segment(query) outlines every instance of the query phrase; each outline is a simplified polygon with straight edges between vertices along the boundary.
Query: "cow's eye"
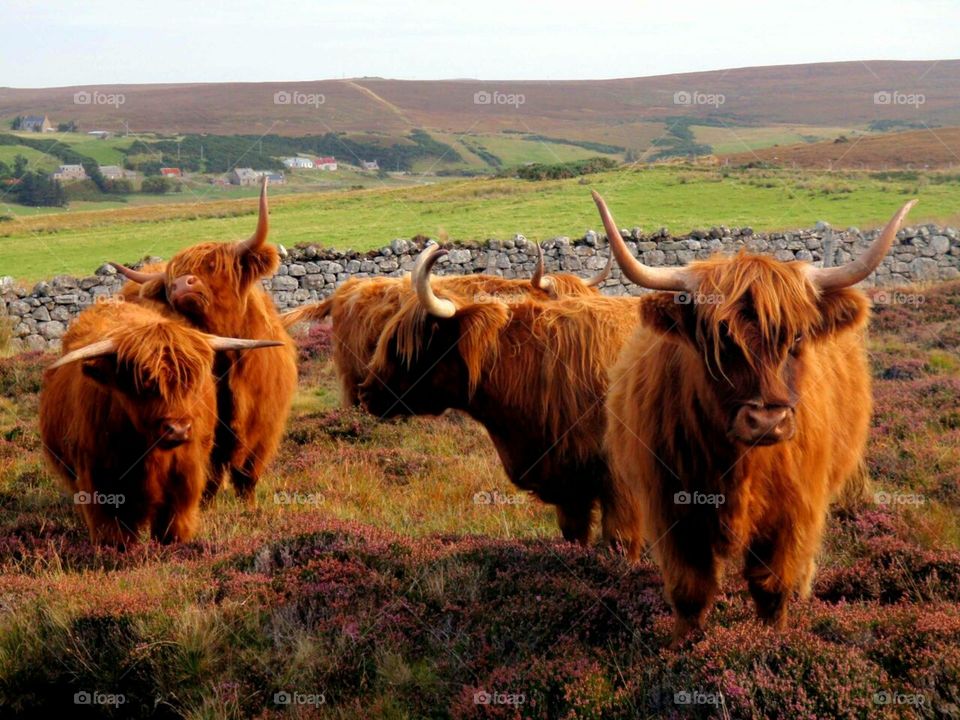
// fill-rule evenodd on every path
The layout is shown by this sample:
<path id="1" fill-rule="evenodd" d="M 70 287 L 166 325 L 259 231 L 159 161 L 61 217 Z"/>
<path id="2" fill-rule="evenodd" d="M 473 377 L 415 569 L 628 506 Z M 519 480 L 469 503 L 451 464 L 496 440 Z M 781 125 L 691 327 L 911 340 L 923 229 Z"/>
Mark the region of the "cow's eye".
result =
<path id="1" fill-rule="evenodd" d="M 803 338 L 804 340 L 803 334 L 798 332 L 795 336 L 791 348 L 791 352 L 795 353 L 798 352 L 802 344 Z"/>

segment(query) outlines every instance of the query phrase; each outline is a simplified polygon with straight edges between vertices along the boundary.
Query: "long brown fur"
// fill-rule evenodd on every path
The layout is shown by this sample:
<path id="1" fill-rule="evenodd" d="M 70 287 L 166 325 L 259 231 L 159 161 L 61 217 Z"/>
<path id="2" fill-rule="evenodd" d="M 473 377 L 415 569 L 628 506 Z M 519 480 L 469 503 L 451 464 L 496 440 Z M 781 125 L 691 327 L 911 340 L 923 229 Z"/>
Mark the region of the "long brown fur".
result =
<path id="1" fill-rule="evenodd" d="M 801 263 L 781 263 L 766 257 L 741 254 L 692 263 L 689 267 L 700 282 L 693 304 L 680 304 L 672 293 L 655 293 L 641 299 L 642 324 L 631 337 L 611 374 L 606 441 L 615 479 L 609 491 L 611 511 L 603 516 L 604 532 L 609 537 L 645 538 L 658 561 L 676 618 L 675 640 L 701 627 L 720 585 L 725 562 L 742 557 L 744 573 L 761 618 L 782 625 L 791 592 L 808 593 L 830 501 L 857 470 L 864 453 L 871 409 L 870 381 L 863 338 L 870 303 L 860 291 L 848 289 L 822 293 L 809 282 Z M 751 395 L 755 383 L 762 397 L 796 397 L 794 438 L 770 445 L 749 447 L 728 437 L 731 398 Z M 723 496 L 723 504 L 677 504 L 676 493 Z M 633 542 L 633 555 L 640 552 L 640 542 Z"/>
<path id="2" fill-rule="evenodd" d="M 116 356 L 70 363 L 46 372 L 40 400 L 40 427 L 46 459 L 72 493 L 123 495 L 125 500 L 117 506 L 91 503 L 79 505 L 92 542 L 124 546 L 136 541 L 142 529 L 161 542 L 189 540 L 197 530 L 201 494 L 206 483 L 216 421 L 216 390 L 212 374 L 213 352 L 200 333 L 149 308 L 130 303 L 94 305 L 77 317 L 63 339 L 64 353 L 107 338 L 118 341 Z M 168 418 L 187 418 L 191 423 L 191 440 L 174 448 L 163 448 L 158 423 Z"/>
<path id="3" fill-rule="evenodd" d="M 462 409 L 486 427 L 509 477 L 516 485 L 557 506 L 558 520 L 565 538 L 585 543 L 589 540 L 592 511 L 606 483 L 607 467 L 603 448 L 604 412 L 607 372 L 636 323 L 636 298 L 580 297 L 548 301 L 529 299 L 509 305 L 495 300 L 476 303 L 474 294 L 460 294 L 450 285 L 435 284 L 437 292 L 457 303 L 457 316 L 446 321 L 427 315 L 413 293 L 406 299 L 381 334 L 360 397 L 374 414 L 438 414 L 449 408 Z"/>
<path id="4" fill-rule="evenodd" d="M 344 405 L 358 405 L 358 387 L 367 376 L 367 369 L 381 332 L 389 319 L 399 310 L 402 301 L 412 295 L 409 277 L 353 278 L 345 282 L 323 301 L 283 313 L 281 319 L 287 329 L 300 322 L 317 322 L 330 317 L 333 330 L 333 358 L 341 385 L 341 398 Z M 483 274 L 437 277 L 435 281 L 437 288 L 448 288 L 463 295 L 470 295 L 472 300 L 492 301 L 502 297 L 511 302 L 531 298 L 547 300 L 557 297 L 598 296 L 600 292 L 588 286 L 577 276 L 567 273 L 548 275 L 552 285 L 548 291 L 533 287 L 529 280 L 509 279 Z"/>
<path id="5" fill-rule="evenodd" d="M 254 353 L 227 352 L 218 355 L 213 369 L 219 383 L 218 393 L 219 423 L 215 448 L 212 458 L 213 469 L 206 495 L 208 499 L 216 493 L 228 468 L 236 492 L 242 497 L 252 499 L 256 484 L 278 450 L 297 384 L 296 348 L 269 295 L 259 282 L 261 278 L 276 271 L 280 258 L 275 247 L 265 243 L 238 260 L 233 243 L 203 243 L 181 250 L 164 267 L 165 279 L 151 281 L 138 288 L 136 283 L 127 283 L 121 294 L 146 303 L 161 303 L 199 329 L 221 336 L 279 340 L 283 346 L 264 349 Z M 203 295 L 187 307 L 172 305 L 168 300 L 170 288 L 177 279 L 189 275 L 200 278 L 204 289 Z"/>

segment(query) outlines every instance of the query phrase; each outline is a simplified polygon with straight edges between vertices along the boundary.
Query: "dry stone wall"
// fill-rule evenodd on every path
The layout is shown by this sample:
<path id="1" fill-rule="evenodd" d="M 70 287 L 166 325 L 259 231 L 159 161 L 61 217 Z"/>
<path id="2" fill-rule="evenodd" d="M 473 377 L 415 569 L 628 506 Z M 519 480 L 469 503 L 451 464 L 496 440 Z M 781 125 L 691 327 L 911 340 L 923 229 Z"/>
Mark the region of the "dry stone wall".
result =
<path id="1" fill-rule="evenodd" d="M 735 252 L 741 249 L 770 254 L 780 260 L 801 260 L 840 265 L 855 256 L 876 236 L 876 231 L 862 233 L 854 227 L 839 232 L 820 222 L 815 228 L 790 232 L 756 233 L 750 228 L 715 227 L 674 238 L 664 229 L 646 235 L 638 228 L 620 230 L 632 251 L 649 266 L 681 265 L 717 252 Z M 70 319 L 90 305 L 116 294 L 123 280 L 112 267 L 105 265 L 86 278 L 59 276 L 26 289 L 9 277 L 0 277 L 0 318 L 12 326 L 14 350 L 57 349 Z M 283 259 L 277 275 L 263 281 L 281 310 L 324 298 L 349 277 L 395 276 L 410 270 L 421 245 L 399 238 L 379 250 L 365 253 L 333 251 L 312 246 L 282 250 Z M 955 228 L 924 225 L 902 229 L 892 250 L 866 284 L 897 285 L 960 279 L 960 232 Z M 519 234 L 509 241 L 491 240 L 477 245 L 455 245 L 436 267 L 437 274 L 491 273 L 510 278 L 531 276 L 536 256 L 533 243 Z M 605 236 L 590 230 L 581 238 L 556 237 L 543 242 L 547 272 L 564 271 L 588 277 L 606 265 L 609 249 Z M 617 267 L 601 289 L 610 295 L 637 294 L 643 291 L 622 278 Z"/>

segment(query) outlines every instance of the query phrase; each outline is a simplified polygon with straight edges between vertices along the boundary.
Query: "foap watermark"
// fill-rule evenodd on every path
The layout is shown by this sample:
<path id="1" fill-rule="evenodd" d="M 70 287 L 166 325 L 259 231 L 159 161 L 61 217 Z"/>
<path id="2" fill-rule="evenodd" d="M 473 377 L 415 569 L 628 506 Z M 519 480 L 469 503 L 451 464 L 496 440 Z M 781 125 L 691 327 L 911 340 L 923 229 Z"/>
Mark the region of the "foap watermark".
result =
<path id="1" fill-rule="evenodd" d="M 926 503 L 926 499 L 924 495 L 917 493 L 907 493 L 879 491 L 874 494 L 874 500 L 876 504 L 885 506 L 894 505 L 911 505 L 918 506 Z"/>
<path id="2" fill-rule="evenodd" d="M 718 107 L 725 103 L 725 95 L 718 93 L 707 93 L 699 91 L 690 91 L 682 90 L 674 93 L 673 98 L 674 105 L 687 106 L 697 106 L 704 105 Z"/>
<path id="3" fill-rule="evenodd" d="M 73 499 L 75 505 L 97 505 L 117 507 L 125 503 L 125 495 L 118 493 L 114 494 L 102 493 L 98 491 L 89 492 L 85 491 L 79 491 L 74 494 Z"/>
<path id="4" fill-rule="evenodd" d="M 117 693 L 106 693 L 98 691 L 79 691 L 73 695 L 73 701 L 75 705 L 102 706 L 118 707 L 126 703 L 125 695 Z"/>
<path id="5" fill-rule="evenodd" d="M 897 705 L 924 706 L 926 702 L 926 696 L 921 693 L 900 693 L 887 690 L 874 693 L 873 698 L 874 705 Z"/>
<path id="6" fill-rule="evenodd" d="M 674 494 L 674 503 L 677 505 L 701 505 L 717 507 L 725 503 L 725 495 L 720 493 L 705 493 L 697 491 L 691 492 L 685 491 L 681 491 Z"/>
<path id="7" fill-rule="evenodd" d="M 905 106 L 912 106 L 916 108 L 924 104 L 926 99 L 924 94 L 920 93 L 906 93 L 895 90 L 876 91 L 873 96 L 873 101 L 875 105 Z"/>
<path id="8" fill-rule="evenodd" d="M 680 304 L 713 305 L 718 305 L 722 303 L 724 299 L 724 295 L 717 293 L 705 293 L 698 291 L 692 292 L 684 291 L 675 293 L 674 297 L 675 303 Z"/>
<path id="9" fill-rule="evenodd" d="M 311 493 L 282 491 L 274 492 L 274 503 L 278 505 L 318 505 L 323 501 L 323 497 L 321 493 Z"/>
<path id="10" fill-rule="evenodd" d="M 473 495 L 473 503 L 476 505 L 517 505 L 526 503 L 527 499 L 526 495 L 521 493 L 509 494 L 503 494 L 496 490 L 491 491 L 479 491 Z"/>
<path id="11" fill-rule="evenodd" d="M 79 297 L 77 303 L 79 306 L 102 305 L 122 305 L 126 302 L 126 298 L 121 295 L 98 294 L 91 297 Z"/>
<path id="12" fill-rule="evenodd" d="M 523 705 L 526 701 L 525 693 L 513 693 L 498 691 L 493 691 L 479 690 L 472 695 L 475 705 L 493 705 L 516 706 Z"/>
<path id="13" fill-rule="evenodd" d="M 88 91 L 84 90 L 73 93 L 73 104 L 78 105 L 111 106 L 118 108 L 125 103 L 125 95 L 118 93 L 106 93 L 98 91 Z"/>
<path id="14" fill-rule="evenodd" d="M 517 108 L 526 102 L 524 94 L 516 93 L 506 93 L 498 91 L 484 91 L 476 91 L 473 96 L 473 103 L 476 105 L 505 105 Z"/>
<path id="15" fill-rule="evenodd" d="M 274 694 L 273 699 L 274 704 L 286 706 L 294 705 L 301 706 L 318 706 L 326 704 L 325 693 L 321 692 L 313 693 L 303 693 L 296 691 L 279 691 Z"/>
<path id="16" fill-rule="evenodd" d="M 529 300 L 529 296 L 522 293 L 505 293 L 501 294 L 481 292 L 474 295 L 474 302 L 482 304 L 494 304 L 519 305 L 523 304 Z"/>
<path id="17" fill-rule="evenodd" d="M 720 692 L 707 692 L 700 690 L 684 690 L 674 693 L 674 704 L 679 705 L 705 705 L 720 706 L 723 702 L 723 694 Z"/>
<path id="18" fill-rule="evenodd" d="M 293 91 L 281 90 L 273 94 L 273 101 L 275 105 L 311 106 L 317 108 L 325 103 L 325 95 L 321 93 L 306 93 L 298 91 Z"/>
<path id="19" fill-rule="evenodd" d="M 873 303 L 876 305 L 905 305 L 918 307 L 926 302 L 925 295 L 918 293 L 910 293 L 893 290 L 882 290 L 873 295 Z"/>

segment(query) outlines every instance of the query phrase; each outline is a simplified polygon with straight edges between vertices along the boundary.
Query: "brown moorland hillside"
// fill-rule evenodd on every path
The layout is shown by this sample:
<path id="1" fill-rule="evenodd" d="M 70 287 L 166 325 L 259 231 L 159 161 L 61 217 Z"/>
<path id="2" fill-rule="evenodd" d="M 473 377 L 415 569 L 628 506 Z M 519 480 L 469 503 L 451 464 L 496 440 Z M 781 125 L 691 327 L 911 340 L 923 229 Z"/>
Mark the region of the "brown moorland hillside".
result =
<path id="1" fill-rule="evenodd" d="M 933 125 L 960 125 L 960 60 L 898 62 L 878 61 L 759 67 L 649 77 L 582 81 L 487 81 L 473 80 L 407 81 L 373 78 L 295 82 L 92 86 L 33 89 L 0 88 L 0 119 L 27 113 L 47 113 L 56 122 L 75 118 L 83 129 L 118 129 L 125 123 L 133 130 L 167 133 L 200 132 L 223 134 L 275 133 L 283 135 L 321 134 L 329 131 L 403 133 L 413 126 L 460 132 L 520 131 L 549 134 L 578 139 L 613 139 L 637 123 L 657 122 L 669 117 L 715 118 L 737 126 L 797 123 L 832 126 L 865 125 L 874 121 L 920 121 Z M 923 95 L 923 105 L 873 102 L 877 92 Z M 286 103 L 274 103 L 276 93 L 323 96 L 321 103 L 306 97 Z M 501 102 L 476 103 L 475 93 L 502 93 Z M 102 93 L 98 101 L 75 103 L 77 92 Z M 701 94 L 699 102 L 684 104 L 675 100 L 676 93 Z M 110 103 L 110 95 L 123 95 L 123 104 Z M 708 95 L 724 97 L 722 102 L 709 102 Z"/>
<path id="2" fill-rule="evenodd" d="M 759 161 L 780 165 L 807 168 L 860 169 L 880 170 L 895 169 L 948 169 L 960 166 L 960 127 L 928 129 L 848 138 L 846 142 L 831 141 L 778 147 L 777 146 L 723 156 L 720 161 L 739 165 Z"/>

